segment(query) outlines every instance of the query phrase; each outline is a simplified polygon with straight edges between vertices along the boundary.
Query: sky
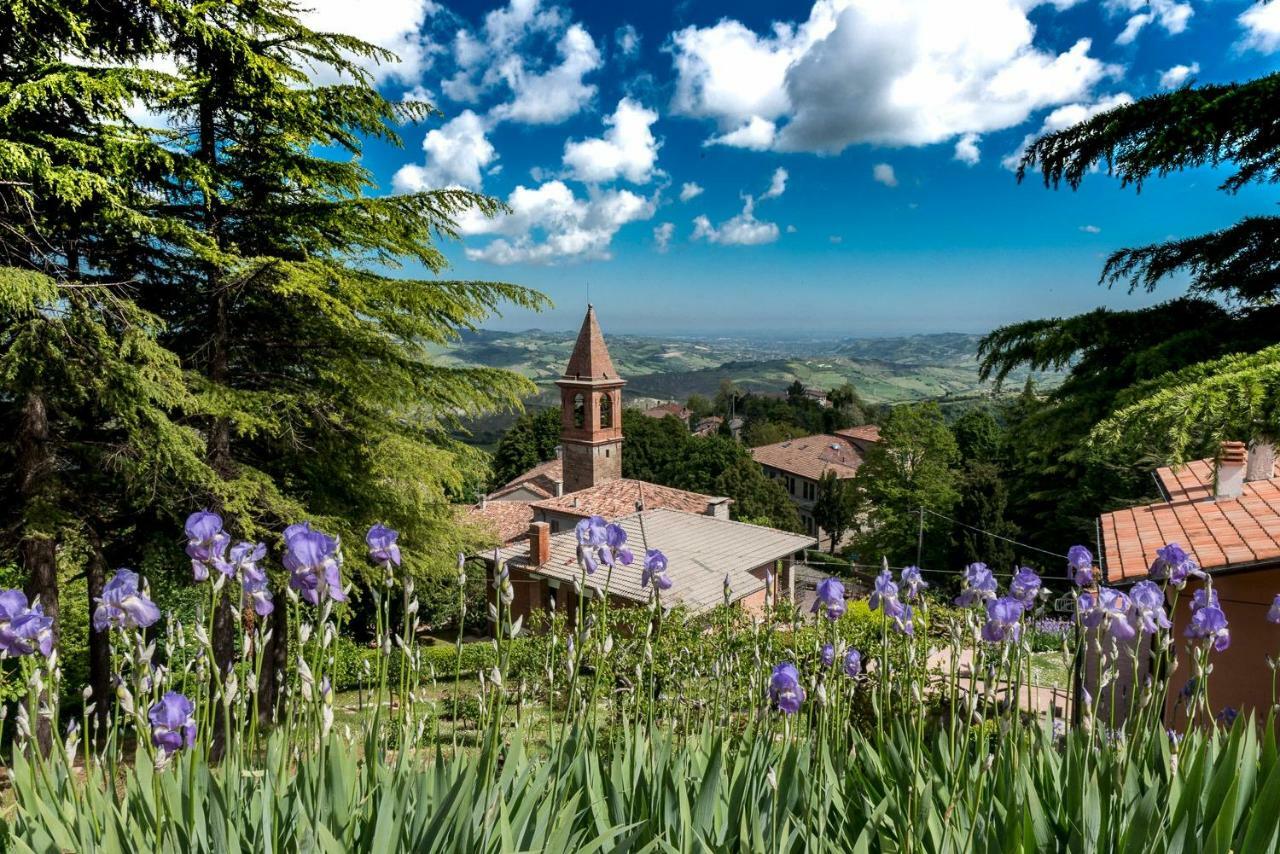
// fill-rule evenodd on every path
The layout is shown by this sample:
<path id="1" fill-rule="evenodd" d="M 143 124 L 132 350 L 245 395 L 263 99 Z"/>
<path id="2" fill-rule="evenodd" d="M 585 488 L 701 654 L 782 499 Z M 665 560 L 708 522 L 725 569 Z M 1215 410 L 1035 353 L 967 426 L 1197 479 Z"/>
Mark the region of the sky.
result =
<path id="1" fill-rule="evenodd" d="M 1105 256 L 1116 249 L 1219 229 L 1275 203 L 1264 186 L 1229 195 L 1217 189 L 1223 176 L 1207 168 L 1150 181 L 1137 193 L 1100 170 L 1077 191 L 1047 189 L 1037 177 L 1018 184 L 1013 169 L 1027 140 L 1128 101 L 1181 86 L 1249 79 L 1275 71 L 1280 57 L 1280 4 L 1195 0 L 878 0 L 635 2 L 313 0 L 312 26 L 351 33 L 392 50 L 400 60 L 370 68 L 380 89 L 391 98 L 429 100 L 443 115 L 404 129 L 404 148 L 372 143 L 364 154 L 383 194 L 456 185 L 501 198 L 512 211 L 495 219 L 463 216 L 460 239 L 443 245 L 451 266 L 444 277 L 507 281 L 539 289 L 556 303 L 542 314 L 510 309 L 484 323 L 495 329 L 574 329 L 590 299 L 608 331 L 681 334 L 748 333 L 872 336 L 948 331 L 983 332 L 1006 322 L 1079 313 L 1100 306 L 1136 308 L 1179 295 L 1185 283 L 1173 280 L 1153 295 L 1101 287 L 1097 279 Z"/>

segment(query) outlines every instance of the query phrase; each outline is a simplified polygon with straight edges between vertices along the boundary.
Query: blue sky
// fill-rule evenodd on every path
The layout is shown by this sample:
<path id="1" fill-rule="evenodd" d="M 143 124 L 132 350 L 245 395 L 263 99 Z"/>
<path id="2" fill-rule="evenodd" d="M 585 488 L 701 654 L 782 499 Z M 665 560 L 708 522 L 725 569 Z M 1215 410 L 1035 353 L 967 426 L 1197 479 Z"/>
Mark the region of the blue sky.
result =
<path id="1" fill-rule="evenodd" d="M 1221 177 L 1204 169 L 1148 183 L 1139 195 L 1099 172 L 1079 192 L 1046 190 L 1037 179 L 1018 185 L 1008 164 L 1029 134 L 1066 125 L 1106 107 L 1177 85 L 1245 79 L 1274 71 L 1280 54 L 1280 3 L 1267 6 L 1224 0 L 1056 0 L 819 0 L 815 3 L 432 2 L 428 0 L 327 1 L 315 11 L 316 25 L 353 32 L 399 52 L 402 62 L 374 70 L 388 96 L 428 98 L 445 116 L 407 130 L 404 150 L 375 144 L 365 155 L 384 192 L 457 184 L 508 200 L 515 213 L 496 221 L 463 220 L 464 239 L 446 246 L 453 277 L 507 280 L 541 289 L 557 304 L 541 316 L 511 310 L 487 325 L 505 329 L 574 327 L 590 294 L 609 330 L 639 332 L 808 332 L 856 336 L 938 331 L 984 331 L 1008 321 L 1084 311 L 1099 305 L 1133 308 L 1178 294 L 1176 281 L 1152 296 L 1105 289 L 1096 284 L 1103 257 L 1114 249 L 1220 228 L 1274 203 L 1266 187 L 1229 196 L 1215 189 Z"/>

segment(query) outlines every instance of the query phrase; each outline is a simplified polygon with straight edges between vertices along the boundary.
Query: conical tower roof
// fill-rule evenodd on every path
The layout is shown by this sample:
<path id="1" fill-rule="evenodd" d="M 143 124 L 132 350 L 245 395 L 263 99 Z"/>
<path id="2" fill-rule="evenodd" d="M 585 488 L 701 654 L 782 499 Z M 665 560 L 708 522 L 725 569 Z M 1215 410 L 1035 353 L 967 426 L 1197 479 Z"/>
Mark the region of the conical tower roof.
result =
<path id="1" fill-rule="evenodd" d="M 563 378 L 568 381 L 589 381 L 598 382 L 602 380 L 617 382 L 619 378 L 610 356 L 597 320 L 593 305 L 589 305 Z"/>

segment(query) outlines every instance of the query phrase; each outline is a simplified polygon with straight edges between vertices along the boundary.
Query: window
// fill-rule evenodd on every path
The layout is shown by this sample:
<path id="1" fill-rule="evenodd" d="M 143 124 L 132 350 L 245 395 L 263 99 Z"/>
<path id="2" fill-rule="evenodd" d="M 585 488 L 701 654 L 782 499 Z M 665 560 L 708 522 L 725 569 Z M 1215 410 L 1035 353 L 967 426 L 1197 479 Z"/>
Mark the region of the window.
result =
<path id="1" fill-rule="evenodd" d="M 792 495 L 796 495 L 796 482 L 794 477 L 788 476 L 787 475 L 786 480 L 788 493 Z"/>
<path id="2" fill-rule="evenodd" d="M 585 426 L 585 399 L 583 393 L 579 393 L 574 396 L 573 403 L 573 426 L 576 428 L 581 428 Z"/>
<path id="3" fill-rule="evenodd" d="M 611 428 L 613 425 L 613 409 L 612 396 L 606 393 L 601 395 L 599 402 L 600 409 L 599 422 L 601 428 Z"/>

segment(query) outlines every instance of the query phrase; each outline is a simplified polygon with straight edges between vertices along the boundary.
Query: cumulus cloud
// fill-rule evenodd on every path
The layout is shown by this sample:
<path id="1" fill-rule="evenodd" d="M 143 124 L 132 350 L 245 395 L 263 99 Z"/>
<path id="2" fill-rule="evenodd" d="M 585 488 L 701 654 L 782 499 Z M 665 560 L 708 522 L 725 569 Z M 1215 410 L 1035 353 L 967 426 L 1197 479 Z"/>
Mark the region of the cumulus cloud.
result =
<path id="1" fill-rule="evenodd" d="M 424 24 L 441 9 L 434 0 L 378 0 L 376 11 L 371 11 L 366 5 L 348 0 L 306 0 L 300 14 L 303 23 L 312 29 L 354 36 L 395 53 L 398 61 L 379 63 L 372 59 L 359 59 L 359 63 L 379 82 L 394 79 L 409 85 L 416 83 L 424 71 L 430 68 L 436 55 L 447 49 L 435 43 L 423 32 Z M 331 72 L 318 67 L 316 71 L 318 79 L 332 79 Z"/>
<path id="2" fill-rule="evenodd" d="M 969 133 L 960 137 L 955 144 L 954 153 L 954 159 L 970 166 L 977 164 L 980 160 L 980 150 L 978 145 L 980 138 L 977 134 Z"/>
<path id="3" fill-rule="evenodd" d="M 673 223 L 669 222 L 665 222 L 660 224 L 653 229 L 653 234 L 656 250 L 660 253 L 666 253 L 668 249 L 673 236 L 675 227 Z"/>
<path id="4" fill-rule="evenodd" d="M 734 130 L 726 133 L 710 137 L 704 142 L 704 146 L 721 145 L 759 151 L 767 150 L 772 147 L 776 134 L 776 127 L 773 121 L 763 119 L 757 116 L 752 116 L 746 123 Z"/>
<path id="5" fill-rule="evenodd" d="M 872 174 L 875 181 L 891 188 L 899 185 L 892 165 L 885 163 L 878 163 L 873 166 Z"/>
<path id="6" fill-rule="evenodd" d="M 760 245 L 774 242 L 778 239 L 779 229 L 776 223 L 759 221 L 754 215 L 754 199 L 748 195 L 743 197 L 744 205 L 742 212 L 717 226 L 713 225 L 707 216 L 701 215 L 694 219 L 694 230 L 692 236 L 694 240 L 704 239 L 711 243 L 723 245 Z"/>
<path id="7" fill-rule="evenodd" d="M 485 137 L 485 122 L 471 110 L 466 110 L 439 128 L 429 131 L 422 142 L 427 159 L 424 165 L 406 164 L 393 176 L 393 188 L 399 192 L 411 192 L 426 189 L 460 186 L 478 190 L 482 183 L 482 174 L 497 157 L 496 149 Z"/>
<path id="8" fill-rule="evenodd" d="M 762 35 L 729 18 L 707 27 L 690 26 L 673 34 L 669 48 L 677 77 L 672 106 L 677 113 L 714 120 L 719 130 L 707 143 L 758 149 L 833 152 L 861 143 L 895 146 L 919 146 L 1015 126 L 1040 109 L 1087 99 L 1094 85 L 1119 70 L 1090 55 L 1091 41 L 1083 38 L 1062 53 L 1034 44 L 1035 28 L 1027 17 L 1036 0 L 900 0 L 815 0 L 807 21 L 777 23 Z"/>
<path id="9" fill-rule="evenodd" d="M 1091 103 L 1075 103 L 1062 106 L 1052 111 L 1046 116 L 1038 134 L 1027 134 L 1017 149 L 1004 157 L 1001 162 L 1005 168 L 1016 170 L 1028 145 L 1039 135 L 1043 135 L 1063 130 L 1116 107 L 1134 103 L 1133 97 L 1127 93 L 1123 92 L 1112 95 L 1105 96 Z"/>
<path id="10" fill-rule="evenodd" d="M 658 120 L 658 114 L 629 98 L 622 98 L 613 115 L 604 119 L 608 128 L 603 137 L 565 143 L 563 161 L 573 177 L 583 182 L 596 183 L 608 182 L 621 177 L 635 184 L 646 183 L 652 176 L 659 145 L 650 128 Z"/>
<path id="11" fill-rule="evenodd" d="M 1242 47 L 1270 54 L 1280 48 L 1280 4 L 1272 2 L 1257 2 L 1238 17 L 1237 21 L 1245 30 Z"/>
<path id="12" fill-rule="evenodd" d="M 1101 228 L 1095 225 L 1087 224 L 1078 227 L 1081 232 L 1092 234 L 1097 234 L 1101 232 Z"/>
<path id="13" fill-rule="evenodd" d="M 1116 44 L 1125 45 L 1132 43 L 1143 29 L 1152 23 L 1156 23 L 1170 35 L 1176 35 L 1186 30 L 1189 20 L 1193 14 L 1193 8 L 1189 2 L 1179 2 L 1175 0 L 1106 0 L 1106 8 L 1114 14 L 1125 14 L 1129 15 L 1123 29 L 1116 39 Z"/>
<path id="14" fill-rule="evenodd" d="M 778 167 L 773 174 L 769 188 L 762 194 L 761 199 L 766 199 L 779 197 L 785 192 L 789 175 L 785 168 Z"/>
<path id="15" fill-rule="evenodd" d="M 1200 69 L 1198 62 L 1194 62 L 1189 65 L 1177 64 L 1161 73 L 1159 86 L 1164 89 L 1175 89 L 1180 87 L 1191 77 L 1199 73 Z"/>
<path id="16" fill-rule="evenodd" d="M 610 244 L 617 232 L 628 223 L 651 219 L 656 209 L 656 199 L 644 197 L 628 190 L 590 190 L 585 197 L 577 196 L 563 181 L 553 180 L 532 188 L 518 186 L 505 200 L 512 211 L 489 220 L 471 211 L 459 220 L 459 232 L 469 236 L 492 235 L 493 239 L 483 247 L 467 247 L 467 258 L 503 265 L 519 263 L 553 264 L 572 261 L 611 258 Z"/>
<path id="17" fill-rule="evenodd" d="M 628 23 L 618 28 L 615 32 L 615 43 L 620 54 L 624 57 L 634 56 L 639 50 L 641 39 L 640 35 L 634 26 Z"/>
<path id="18" fill-rule="evenodd" d="M 451 50 L 458 71 L 440 84 L 445 96 L 466 103 L 474 103 L 487 93 L 500 91 L 510 98 L 492 109 L 490 118 L 533 124 L 556 124 L 578 113 L 596 95 L 596 85 L 587 83 L 585 77 L 602 66 L 601 54 L 590 34 L 579 24 L 570 22 L 567 13 L 556 7 L 544 7 L 539 0 L 510 0 L 508 5 L 488 12 L 478 33 L 460 28 L 455 34 Z"/>
<path id="19" fill-rule="evenodd" d="M 704 188 L 695 182 L 685 182 L 682 186 L 679 193 L 679 198 L 681 202 L 687 202 L 700 195 L 704 192 Z"/>

